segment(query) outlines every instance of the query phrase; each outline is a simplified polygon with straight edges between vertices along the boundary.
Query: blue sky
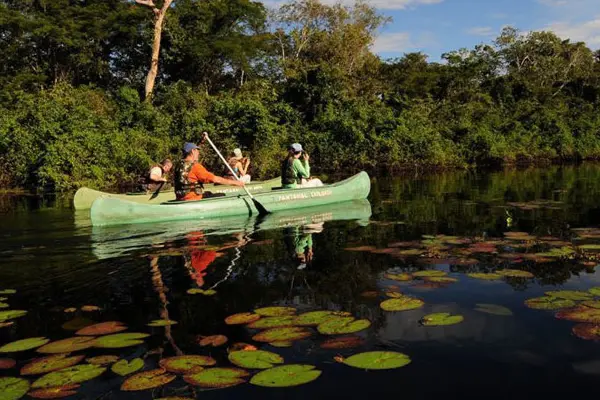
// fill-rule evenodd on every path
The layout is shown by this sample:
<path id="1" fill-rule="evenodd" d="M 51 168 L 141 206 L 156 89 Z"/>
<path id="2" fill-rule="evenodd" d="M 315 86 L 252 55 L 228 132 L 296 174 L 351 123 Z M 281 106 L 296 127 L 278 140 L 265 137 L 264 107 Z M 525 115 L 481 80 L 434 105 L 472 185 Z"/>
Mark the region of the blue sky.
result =
<path id="1" fill-rule="evenodd" d="M 385 15 L 393 17 L 393 21 L 383 29 L 376 41 L 373 50 L 384 58 L 401 56 L 404 52 L 421 51 L 429 55 L 431 61 L 439 61 L 442 53 L 466 47 L 471 48 L 479 43 L 492 41 L 507 24 L 525 32 L 535 30 L 552 30 L 560 36 L 575 41 L 584 41 L 594 49 L 600 48 L 600 0 L 371 0 L 370 3 L 375 6 Z M 343 0 L 344 3 L 352 4 L 353 0 Z"/>

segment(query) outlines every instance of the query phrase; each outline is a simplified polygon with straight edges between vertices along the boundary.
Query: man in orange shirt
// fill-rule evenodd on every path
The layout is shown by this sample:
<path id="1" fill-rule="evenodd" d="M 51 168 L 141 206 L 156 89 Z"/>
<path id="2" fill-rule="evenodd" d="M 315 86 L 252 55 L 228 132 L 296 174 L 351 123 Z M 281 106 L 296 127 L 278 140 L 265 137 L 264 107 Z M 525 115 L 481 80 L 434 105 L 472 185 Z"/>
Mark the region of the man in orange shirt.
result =
<path id="1" fill-rule="evenodd" d="M 215 175 L 206 170 L 198 161 L 199 153 L 199 147 L 192 143 L 185 143 L 183 147 L 183 158 L 178 164 L 175 169 L 175 192 L 177 200 L 199 200 L 203 198 L 202 192 L 204 183 L 217 183 L 227 185 L 244 186 L 244 183 L 236 180 L 223 178 Z"/>

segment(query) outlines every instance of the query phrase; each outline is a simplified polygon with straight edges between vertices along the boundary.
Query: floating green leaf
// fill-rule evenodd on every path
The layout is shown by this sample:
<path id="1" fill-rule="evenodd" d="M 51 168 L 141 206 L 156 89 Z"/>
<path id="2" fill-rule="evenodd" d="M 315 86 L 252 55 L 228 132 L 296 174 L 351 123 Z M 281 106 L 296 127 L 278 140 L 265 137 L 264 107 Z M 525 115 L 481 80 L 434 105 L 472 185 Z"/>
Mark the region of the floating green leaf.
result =
<path id="1" fill-rule="evenodd" d="M 44 337 L 34 337 L 32 338 L 24 339 L 13 342 L 3 345 L 0 349 L 0 353 L 7 353 L 24 351 L 33 349 L 44 345 L 50 341 L 50 340 Z"/>
<path id="2" fill-rule="evenodd" d="M 10 305 L 6 303 L 0 302 L 0 309 L 6 308 L 10 307 Z"/>
<path id="3" fill-rule="evenodd" d="M 370 321 L 366 319 L 355 320 L 354 317 L 339 317 L 337 318 L 331 319 L 322 323 L 317 326 L 317 330 L 322 334 L 328 335 L 332 335 L 347 334 L 354 333 L 363 330 L 367 328 L 371 325 Z"/>
<path id="4" fill-rule="evenodd" d="M 589 289 L 589 291 L 588 292 L 595 296 L 600 296 L 600 287 L 596 287 Z"/>
<path id="5" fill-rule="evenodd" d="M 63 386 L 40 389 L 32 391 L 27 394 L 31 397 L 39 399 L 54 399 L 67 397 L 77 394 L 76 390 L 81 386 L 78 384 L 72 384 Z"/>
<path id="6" fill-rule="evenodd" d="M 117 334 L 110 335 L 97 338 L 93 346 L 100 348 L 123 348 L 138 345 L 143 343 L 142 339 L 151 335 L 143 333 L 119 333 Z"/>
<path id="7" fill-rule="evenodd" d="M 24 396 L 29 390 L 30 386 L 29 382 L 26 379 L 10 377 L 2 377 L 0 380 L 0 400 L 17 400 Z"/>
<path id="8" fill-rule="evenodd" d="M 90 312 L 99 311 L 103 310 L 98 306 L 92 305 L 85 305 L 81 307 L 81 311 L 86 312 Z"/>
<path id="9" fill-rule="evenodd" d="M 237 368 L 210 368 L 195 374 L 183 377 L 185 381 L 190 384 L 205 388 L 223 388 L 235 386 L 244 383 L 247 376 L 249 376 L 248 372 Z"/>
<path id="10" fill-rule="evenodd" d="M 41 388 L 56 387 L 80 383 L 93 379 L 101 375 L 107 368 L 90 364 L 83 364 L 52 372 L 41 377 L 32 384 L 32 388 Z"/>
<path id="11" fill-rule="evenodd" d="M 205 290 L 196 288 L 192 288 L 187 291 L 187 293 L 193 295 L 197 294 L 201 294 L 207 296 L 212 296 L 216 294 L 218 292 L 214 291 L 216 290 L 210 289 Z"/>
<path id="12" fill-rule="evenodd" d="M 0 358 L 0 370 L 4 370 L 13 368 L 16 364 L 16 362 L 14 359 L 6 358 Z"/>
<path id="13" fill-rule="evenodd" d="M 257 314 L 266 317 L 273 317 L 290 316 L 296 314 L 296 309 L 289 307 L 266 307 L 253 310 Z"/>
<path id="14" fill-rule="evenodd" d="M 579 248 L 583 250 L 594 251 L 600 251 L 600 244 L 587 244 L 579 246 Z"/>
<path id="15" fill-rule="evenodd" d="M 379 370 L 399 368 L 405 366 L 411 362 L 410 357 L 402 353 L 387 351 L 374 351 L 370 352 L 360 353 L 347 358 L 342 361 L 346 365 L 357 368 L 371 370 Z"/>
<path id="16" fill-rule="evenodd" d="M 425 270 L 421 271 L 418 271 L 411 274 L 415 277 L 441 277 L 446 275 L 448 274 L 444 271 L 436 270 Z"/>
<path id="17" fill-rule="evenodd" d="M 557 318 L 571 321 L 576 322 L 587 323 L 600 324 L 600 309 L 591 308 L 585 307 L 578 307 L 559 311 L 556 315 Z"/>
<path id="18" fill-rule="evenodd" d="M 475 310 L 478 311 L 490 314 L 501 316 L 512 316 L 513 314 L 511 310 L 505 307 L 499 305 L 491 304 L 476 304 L 476 306 Z"/>
<path id="19" fill-rule="evenodd" d="M 293 365 L 287 365 L 275 367 L 270 369 L 264 370 L 253 376 L 249 383 L 257 386 L 268 387 L 290 387 L 305 384 L 315 380 L 321 375 L 321 371 L 315 369 L 316 367 L 308 365 L 291 364 Z"/>
<path id="20" fill-rule="evenodd" d="M 592 308 L 600 309 L 600 301 L 594 300 L 589 300 L 581 303 L 581 305 Z"/>
<path id="21" fill-rule="evenodd" d="M 600 340 L 600 325 L 594 324 L 588 324 L 584 323 L 582 324 L 578 324 L 574 326 L 572 330 L 574 334 L 578 337 L 582 339 L 589 340 Z"/>
<path id="22" fill-rule="evenodd" d="M 243 368 L 254 369 L 266 369 L 274 367 L 274 364 L 281 364 L 285 361 L 280 355 L 267 351 L 258 350 L 254 351 L 234 351 L 229 354 L 229 361 L 235 365 Z"/>
<path id="23" fill-rule="evenodd" d="M 4 290 L 0 290 L 0 295 L 9 295 L 18 293 L 15 291 L 17 290 L 12 289 L 2 289 Z"/>
<path id="24" fill-rule="evenodd" d="M 74 337 L 65 339 L 51 342 L 37 349 L 37 352 L 47 354 L 69 353 L 89 348 L 95 345 L 95 338 L 91 337 Z"/>
<path id="25" fill-rule="evenodd" d="M 336 318 L 338 314 L 335 314 L 331 311 L 314 311 L 310 312 L 304 313 L 295 318 L 294 325 L 303 326 L 315 326 L 328 320 L 329 319 Z"/>
<path id="26" fill-rule="evenodd" d="M 448 313 L 435 313 L 424 316 L 419 322 L 424 326 L 444 326 L 457 324 L 463 321 L 464 317 L 461 315 L 452 315 Z"/>
<path id="27" fill-rule="evenodd" d="M 561 299 L 553 297 L 547 296 L 542 297 L 534 298 L 526 300 L 525 304 L 528 308 L 537 309 L 553 310 L 572 307 L 576 304 L 573 300 Z"/>
<path id="28" fill-rule="evenodd" d="M 129 361 L 123 359 L 118 361 L 111 366 L 111 370 L 115 373 L 121 376 L 125 376 L 136 372 L 144 367 L 144 360 L 140 358 L 136 358 Z"/>
<path id="29" fill-rule="evenodd" d="M 453 283 L 458 282 L 458 279 L 444 276 L 438 277 L 439 276 L 434 276 L 432 277 L 425 277 L 424 279 L 429 282 L 440 283 Z"/>
<path id="30" fill-rule="evenodd" d="M 34 360 L 22 367 L 21 372 L 20 370 L 21 375 L 40 375 L 74 366 L 84 359 L 85 355 L 74 356 L 68 357 L 68 354 L 58 354 L 56 355 L 40 358 Z"/>
<path id="31" fill-rule="evenodd" d="M 169 326 L 177 324 L 178 323 L 176 321 L 168 320 L 161 319 L 163 320 L 154 320 L 147 324 L 147 326 L 154 327 L 160 327 Z"/>
<path id="32" fill-rule="evenodd" d="M 518 270 L 512 269 L 505 269 L 503 270 L 497 271 L 496 273 L 505 277 L 518 278 L 533 278 L 534 276 L 533 274 L 527 271 Z"/>
<path id="33" fill-rule="evenodd" d="M 413 279 L 412 275 L 406 273 L 403 273 L 399 274 L 386 274 L 385 277 L 387 279 L 403 282 L 406 281 L 410 281 Z"/>
<path id="34" fill-rule="evenodd" d="M 93 325 L 95 322 L 87 318 L 81 317 L 75 317 L 75 318 L 71 320 L 64 323 L 61 327 L 66 330 L 71 331 L 77 331 L 81 330 L 86 327 Z"/>
<path id="35" fill-rule="evenodd" d="M 128 328 L 122 322 L 116 321 L 110 321 L 87 326 L 77 331 L 75 335 L 88 336 L 96 336 L 112 334 L 126 330 Z"/>
<path id="36" fill-rule="evenodd" d="M 260 319 L 261 317 L 260 315 L 252 313 L 240 313 L 229 316 L 225 319 L 225 323 L 229 325 L 238 325 L 251 323 Z"/>
<path id="37" fill-rule="evenodd" d="M 305 328 L 297 327 L 286 327 L 284 328 L 275 328 L 264 331 L 254 336 L 253 340 L 260 342 L 270 342 L 293 341 L 303 339 L 311 336 L 311 332 Z"/>
<path id="38" fill-rule="evenodd" d="M 191 374 L 202 371 L 205 366 L 212 366 L 216 364 L 216 362 L 212 357 L 197 355 L 181 355 L 183 356 L 178 356 L 162 359 L 159 364 L 161 367 L 172 373 Z"/>
<path id="39" fill-rule="evenodd" d="M 345 337 L 339 337 L 330 339 L 323 342 L 320 347 L 324 349 L 339 349 L 352 348 L 361 346 L 366 342 L 361 337 L 357 336 L 349 336 Z"/>
<path id="40" fill-rule="evenodd" d="M 118 361 L 119 357 L 118 356 L 110 355 L 102 355 L 104 356 L 99 356 L 93 357 L 86 359 L 87 362 L 91 364 L 98 365 L 109 365 L 114 363 Z"/>
<path id="41" fill-rule="evenodd" d="M 293 326 L 295 318 L 294 316 L 284 316 L 282 317 L 269 317 L 263 318 L 247 325 L 249 328 L 256 329 L 267 329 L 272 328 Z"/>
<path id="42" fill-rule="evenodd" d="M 503 276 L 499 274 L 495 273 L 470 273 L 466 276 L 476 279 L 485 280 L 498 280 L 502 278 Z"/>
<path id="43" fill-rule="evenodd" d="M 421 307 L 425 304 L 422 300 L 406 296 L 400 298 L 395 298 L 386 300 L 381 303 L 380 306 L 383 310 L 388 311 L 396 312 L 397 311 L 403 311 L 416 309 Z"/>
<path id="44" fill-rule="evenodd" d="M 198 342 L 200 346 L 211 346 L 216 347 L 221 346 L 227 343 L 228 339 L 226 336 L 222 335 L 213 335 L 211 336 L 203 337 Z"/>
<path id="45" fill-rule="evenodd" d="M 560 291 L 549 291 L 544 293 L 548 296 L 553 297 L 570 300 L 578 301 L 589 300 L 593 298 L 593 295 L 587 292 L 570 290 L 564 290 Z"/>
<path id="46" fill-rule="evenodd" d="M 125 380 L 121 386 L 121 391 L 138 391 L 156 388 L 167 384 L 176 379 L 176 375 L 171 374 L 167 374 L 165 370 L 161 368 L 142 372 L 131 376 Z"/>
<path id="47" fill-rule="evenodd" d="M 27 314 L 27 311 L 23 310 L 7 310 L 3 311 L 0 311 L 0 322 L 2 322 L 21 317 Z"/>
<path id="48" fill-rule="evenodd" d="M 293 346 L 293 342 L 291 341 L 277 341 L 273 342 L 269 342 L 269 345 L 279 348 L 288 348 Z"/>

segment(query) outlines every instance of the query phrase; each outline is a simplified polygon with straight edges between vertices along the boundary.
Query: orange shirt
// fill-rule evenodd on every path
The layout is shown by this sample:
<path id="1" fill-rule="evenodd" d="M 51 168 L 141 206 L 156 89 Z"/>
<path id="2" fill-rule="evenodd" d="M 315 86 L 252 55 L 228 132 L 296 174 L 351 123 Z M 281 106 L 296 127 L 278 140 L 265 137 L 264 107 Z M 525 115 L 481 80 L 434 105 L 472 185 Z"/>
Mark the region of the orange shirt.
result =
<path id="1" fill-rule="evenodd" d="M 215 175 L 209 172 L 203 165 L 198 162 L 196 162 L 193 166 L 188 175 L 188 179 L 189 183 L 198 183 L 196 182 L 205 183 L 210 183 L 215 181 Z M 189 192 L 180 200 L 198 200 L 202 199 L 202 194 L 199 195 L 193 192 Z"/>
<path id="2" fill-rule="evenodd" d="M 204 277 L 207 273 L 206 270 L 211 263 L 216 259 L 217 255 L 217 251 L 192 250 L 191 255 L 191 265 L 194 271 L 191 276 L 195 280 L 197 285 L 201 288 L 204 284 Z"/>

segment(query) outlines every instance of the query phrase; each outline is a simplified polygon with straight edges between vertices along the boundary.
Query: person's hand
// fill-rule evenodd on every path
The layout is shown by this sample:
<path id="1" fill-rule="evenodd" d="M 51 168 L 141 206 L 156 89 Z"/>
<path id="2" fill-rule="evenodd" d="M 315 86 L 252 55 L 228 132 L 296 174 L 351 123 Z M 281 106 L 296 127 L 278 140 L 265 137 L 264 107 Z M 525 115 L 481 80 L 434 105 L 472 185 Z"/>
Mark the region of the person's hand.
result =
<path id="1" fill-rule="evenodd" d="M 307 162 L 308 162 L 310 158 L 308 154 L 307 153 L 303 153 L 303 160 Z"/>
<path id="2" fill-rule="evenodd" d="M 245 186 L 245 183 L 242 181 L 235 181 L 235 186 L 239 186 L 241 187 Z"/>
<path id="3" fill-rule="evenodd" d="M 306 261 L 308 263 L 312 261 L 313 257 L 313 252 L 312 248 L 309 248 L 307 252 Z"/>
<path id="4" fill-rule="evenodd" d="M 167 179 L 166 178 L 162 178 L 161 181 L 163 182 L 167 182 Z"/>

